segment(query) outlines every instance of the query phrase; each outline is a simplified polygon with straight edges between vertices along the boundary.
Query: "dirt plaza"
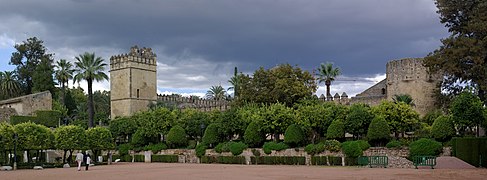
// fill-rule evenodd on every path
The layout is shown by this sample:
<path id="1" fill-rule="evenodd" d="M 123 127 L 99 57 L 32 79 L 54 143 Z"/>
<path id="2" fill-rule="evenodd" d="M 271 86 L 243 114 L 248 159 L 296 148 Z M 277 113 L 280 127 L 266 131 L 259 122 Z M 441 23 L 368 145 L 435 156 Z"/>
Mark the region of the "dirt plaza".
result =
<path id="1" fill-rule="evenodd" d="M 424 168 L 418 169 L 371 168 L 359 167 L 337 167 L 315 166 L 303 166 L 237 165 L 209 164 L 191 164 L 169 163 L 120 163 L 115 165 L 97 166 L 91 167 L 89 171 L 76 171 L 76 167 L 68 168 L 60 168 L 35 170 L 0 171 L 0 179 L 5 180 L 21 180 L 28 179 L 43 180 L 64 179 L 75 180 L 98 179 L 113 180 L 154 179 L 223 179 L 241 180 L 260 179 L 264 180 L 271 179 L 285 180 L 298 179 L 402 179 L 460 179 L 464 180 L 471 179 L 487 179 L 487 169 L 428 169 Z"/>

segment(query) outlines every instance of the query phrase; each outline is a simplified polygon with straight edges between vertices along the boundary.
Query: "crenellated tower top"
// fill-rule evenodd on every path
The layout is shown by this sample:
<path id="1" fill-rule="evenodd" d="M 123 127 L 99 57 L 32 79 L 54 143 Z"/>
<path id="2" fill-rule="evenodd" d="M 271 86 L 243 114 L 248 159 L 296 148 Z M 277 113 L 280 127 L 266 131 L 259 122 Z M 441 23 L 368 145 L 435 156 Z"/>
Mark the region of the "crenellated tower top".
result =
<path id="1" fill-rule="evenodd" d="M 151 48 L 145 48 L 147 47 L 139 48 L 137 47 L 139 46 L 134 46 L 130 48 L 130 52 L 128 53 L 112 56 L 110 59 L 110 69 L 111 71 L 119 69 L 125 68 L 128 66 L 136 66 L 138 65 L 143 66 L 147 68 L 147 66 L 156 66 L 157 61 L 156 59 L 156 55 L 154 52 L 153 53 Z"/>

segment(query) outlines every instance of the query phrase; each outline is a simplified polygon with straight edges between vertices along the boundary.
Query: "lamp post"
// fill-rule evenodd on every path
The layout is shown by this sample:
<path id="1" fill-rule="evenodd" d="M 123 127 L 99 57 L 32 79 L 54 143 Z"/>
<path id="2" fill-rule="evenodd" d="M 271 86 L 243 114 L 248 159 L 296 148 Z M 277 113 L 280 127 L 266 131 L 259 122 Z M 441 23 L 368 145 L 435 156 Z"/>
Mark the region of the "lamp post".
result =
<path id="1" fill-rule="evenodd" d="M 17 168 L 17 162 L 16 149 L 18 136 L 17 133 L 14 133 L 13 137 L 14 139 L 14 157 L 13 170 L 16 170 Z"/>

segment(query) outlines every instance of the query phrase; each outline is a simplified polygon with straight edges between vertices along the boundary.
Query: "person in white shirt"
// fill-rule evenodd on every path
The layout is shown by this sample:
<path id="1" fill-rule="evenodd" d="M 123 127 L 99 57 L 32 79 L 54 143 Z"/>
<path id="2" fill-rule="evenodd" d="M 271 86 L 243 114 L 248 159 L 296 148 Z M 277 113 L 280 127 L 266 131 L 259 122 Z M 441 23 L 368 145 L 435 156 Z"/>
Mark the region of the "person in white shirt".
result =
<path id="1" fill-rule="evenodd" d="M 86 157 L 86 166 L 85 170 L 88 171 L 89 166 L 91 162 L 91 159 L 89 154 L 87 152 Z"/>
<path id="2" fill-rule="evenodd" d="M 80 152 L 78 152 L 76 156 L 76 160 L 78 164 L 78 169 L 76 170 L 80 171 L 81 169 L 81 165 L 83 161 L 83 154 Z"/>

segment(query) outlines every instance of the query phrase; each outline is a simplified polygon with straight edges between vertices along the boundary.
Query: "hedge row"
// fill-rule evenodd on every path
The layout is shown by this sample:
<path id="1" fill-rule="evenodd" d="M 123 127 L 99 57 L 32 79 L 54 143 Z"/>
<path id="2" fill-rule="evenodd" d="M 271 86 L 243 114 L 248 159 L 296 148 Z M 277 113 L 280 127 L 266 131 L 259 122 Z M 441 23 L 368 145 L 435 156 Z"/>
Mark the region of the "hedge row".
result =
<path id="1" fill-rule="evenodd" d="M 151 155 L 151 161 L 154 162 L 158 162 L 171 163 L 175 163 L 179 162 L 179 160 L 178 155 Z"/>
<path id="2" fill-rule="evenodd" d="M 58 111 L 36 111 L 36 116 L 20 116 L 16 115 L 10 117 L 10 123 L 13 125 L 27 122 L 31 122 L 49 127 L 56 127 L 59 123 L 59 121 L 62 116 L 62 114 Z"/>
<path id="3" fill-rule="evenodd" d="M 202 156 L 201 159 L 201 163 L 212 164 L 210 163 L 228 164 L 246 164 L 245 157 L 241 156 Z"/>
<path id="4" fill-rule="evenodd" d="M 468 138 L 453 138 L 452 141 L 452 152 L 455 157 L 457 157 L 470 164 L 477 167 L 487 167 L 487 138 L 480 138 L 470 137 Z"/>
<path id="5" fill-rule="evenodd" d="M 251 163 L 253 164 L 257 164 L 276 165 L 305 165 L 305 157 L 295 156 L 261 156 L 259 157 L 251 157 Z"/>
<path id="6" fill-rule="evenodd" d="M 327 162 L 327 157 L 329 162 L 330 166 L 341 166 L 342 164 L 342 159 L 341 157 L 329 156 L 312 156 L 311 159 L 311 164 L 314 165 L 328 165 Z"/>

